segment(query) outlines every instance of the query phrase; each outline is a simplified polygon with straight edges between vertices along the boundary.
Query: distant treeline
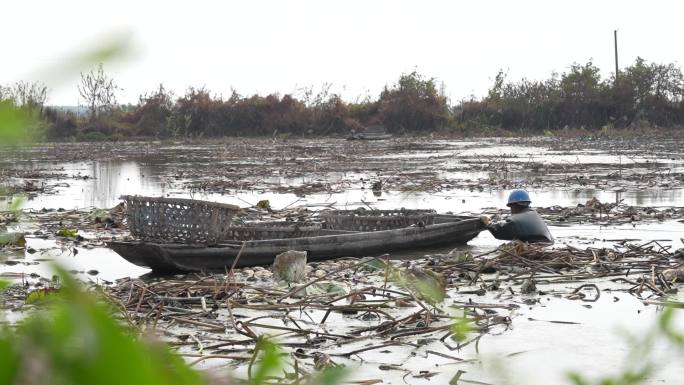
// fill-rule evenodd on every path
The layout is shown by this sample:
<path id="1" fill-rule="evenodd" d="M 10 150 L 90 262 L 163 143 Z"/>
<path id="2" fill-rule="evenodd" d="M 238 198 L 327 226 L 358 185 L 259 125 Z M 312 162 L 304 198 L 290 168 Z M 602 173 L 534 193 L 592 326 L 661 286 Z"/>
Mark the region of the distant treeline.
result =
<path id="1" fill-rule="evenodd" d="M 306 90 L 296 97 L 292 95 L 243 96 L 235 92 L 226 99 L 203 88 L 189 88 L 184 95 L 177 97 L 160 85 L 156 91 L 140 96 L 137 105 L 118 105 L 115 98 L 118 87 L 101 67 L 82 75 L 78 90 L 85 101 L 86 115 L 45 106 L 47 91 L 43 85 L 20 82 L 8 87 L 0 87 L 0 102 L 29 111 L 39 121 L 34 131 L 51 140 L 95 139 L 219 137 L 223 136 L 320 135 L 344 136 L 372 125 L 383 125 L 390 133 L 403 134 L 430 132 L 452 133 L 459 135 L 485 135 L 510 131 L 516 134 L 548 134 L 563 128 L 582 128 L 589 130 L 635 127 L 658 127 L 676 128 L 684 125 L 684 79 L 681 68 L 674 64 L 655 64 L 638 58 L 634 64 L 619 71 L 617 77 L 602 78 L 597 67 L 591 63 L 571 65 L 566 72 L 551 75 L 548 79 L 535 81 L 524 79 L 510 82 L 503 71 L 499 72 L 486 96 L 450 103 L 437 86 L 435 80 L 414 72 L 400 76 L 396 84 L 386 87 L 376 99 L 350 102 L 329 91 L 331 87 L 324 87 L 318 92 Z"/>

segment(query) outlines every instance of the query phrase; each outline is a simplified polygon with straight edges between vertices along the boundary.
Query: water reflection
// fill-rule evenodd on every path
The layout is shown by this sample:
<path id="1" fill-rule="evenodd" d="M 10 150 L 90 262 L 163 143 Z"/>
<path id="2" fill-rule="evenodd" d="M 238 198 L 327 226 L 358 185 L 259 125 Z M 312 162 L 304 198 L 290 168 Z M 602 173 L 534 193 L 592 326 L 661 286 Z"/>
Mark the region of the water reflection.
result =
<path id="1" fill-rule="evenodd" d="M 23 207 L 30 209 L 53 208 L 71 209 L 89 207 L 112 207 L 119 203 L 119 196 L 129 194 L 152 195 L 158 196 L 167 193 L 167 187 L 162 177 L 166 169 L 158 164 L 145 163 L 134 161 L 125 161 L 114 160 L 110 161 L 96 161 L 88 163 L 66 163 L 54 166 L 73 177 L 56 181 L 60 186 L 57 194 L 36 196 L 29 199 Z"/>
<path id="2" fill-rule="evenodd" d="M 110 207 L 117 203 L 119 195 L 135 194 L 148 195 L 166 195 L 166 189 L 159 176 L 164 171 L 150 164 L 128 161 L 110 161 L 106 162 L 93 162 L 92 169 L 93 183 L 85 185 L 83 193 L 83 206 Z"/>

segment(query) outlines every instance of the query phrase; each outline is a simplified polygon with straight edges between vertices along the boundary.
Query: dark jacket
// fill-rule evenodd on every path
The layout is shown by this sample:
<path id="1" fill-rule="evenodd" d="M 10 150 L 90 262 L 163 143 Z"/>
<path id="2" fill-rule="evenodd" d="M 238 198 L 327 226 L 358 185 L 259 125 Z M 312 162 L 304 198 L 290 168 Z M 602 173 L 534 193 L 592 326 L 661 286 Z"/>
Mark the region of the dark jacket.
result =
<path id="1" fill-rule="evenodd" d="M 535 242 L 554 242 L 553 238 L 548 229 L 547 225 L 537 212 L 531 209 L 527 209 L 526 211 L 509 216 L 506 220 L 488 225 L 487 228 L 495 238 L 503 240 L 519 240 L 532 243 Z"/>

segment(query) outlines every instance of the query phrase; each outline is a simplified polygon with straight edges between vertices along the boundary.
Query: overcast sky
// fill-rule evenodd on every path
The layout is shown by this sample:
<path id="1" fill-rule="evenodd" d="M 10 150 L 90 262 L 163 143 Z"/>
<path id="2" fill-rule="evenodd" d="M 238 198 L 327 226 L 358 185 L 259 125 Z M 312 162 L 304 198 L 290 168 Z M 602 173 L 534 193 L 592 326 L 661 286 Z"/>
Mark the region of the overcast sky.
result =
<path id="1" fill-rule="evenodd" d="M 155 89 L 160 82 L 180 95 L 189 86 L 204 86 L 216 93 L 228 96 L 233 88 L 242 94 L 291 93 L 304 86 L 318 87 L 327 81 L 349 101 L 365 94 L 375 98 L 385 84 L 391 84 L 403 73 L 414 70 L 445 83 L 447 94 L 455 101 L 472 95 L 483 96 L 499 68 L 504 69 L 513 80 L 523 77 L 537 79 L 546 77 L 553 71 L 562 72 L 574 61 L 583 63 L 591 59 L 608 76 L 613 70 L 613 30 L 617 28 L 621 65 L 631 64 L 638 55 L 650 61 L 684 63 L 683 1 L 426 1 L 333 0 L 297 1 L 97 1 L 3 1 L 1 29 L 3 50 L 0 59 L 0 85 L 20 80 L 41 80 L 51 88 L 49 104 L 72 105 L 78 104 L 77 77 L 59 80 L 50 69 L 60 65 L 70 54 L 83 51 L 111 35 L 130 36 L 132 52 L 125 60 L 105 64 L 105 68 L 123 89 L 118 95 L 119 102 L 136 102 L 139 94 Z"/>

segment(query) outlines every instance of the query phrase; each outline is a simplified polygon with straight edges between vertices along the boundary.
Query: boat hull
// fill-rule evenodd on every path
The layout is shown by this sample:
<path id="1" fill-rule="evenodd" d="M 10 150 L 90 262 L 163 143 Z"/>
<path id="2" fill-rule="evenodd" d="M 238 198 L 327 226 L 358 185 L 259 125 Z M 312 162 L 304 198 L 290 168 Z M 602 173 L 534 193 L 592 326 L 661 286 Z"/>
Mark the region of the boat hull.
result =
<path id="1" fill-rule="evenodd" d="M 219 244 L 214 246 L 154 243 L 135 241 L 113 241 L 109 243 L 110 247 L 129 262 L 161 272 L 192 271 L 222 271 L 231 266 L 239 254 L 237 267 L 271 264 L 277 254 L 290 250 L 307 251 L 308 261 L 318 261 L 347 256 L 357 257 L 381 254 L 394 251 L 409 250 L 457 244 L 464 244 L 479 234 L 484 228 L 479 219 L 472 218 L 451 222 L 389 230 L 366 232 L 357 232 L 309 237 L 245 241 L 243 246 L 242 242 Z"/>

